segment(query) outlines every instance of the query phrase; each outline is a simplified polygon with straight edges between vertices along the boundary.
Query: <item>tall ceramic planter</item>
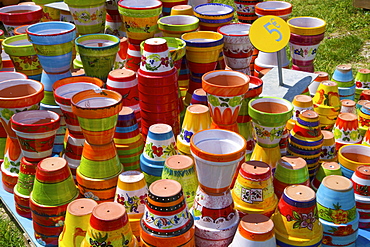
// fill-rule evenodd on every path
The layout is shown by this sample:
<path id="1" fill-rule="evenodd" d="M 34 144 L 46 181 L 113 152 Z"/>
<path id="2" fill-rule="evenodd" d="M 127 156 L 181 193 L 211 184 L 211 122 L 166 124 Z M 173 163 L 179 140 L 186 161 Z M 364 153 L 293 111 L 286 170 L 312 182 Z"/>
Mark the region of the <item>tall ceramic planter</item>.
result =
<path id="1" fill-rule="evenodd" d="M 139 45 L 143 41 L 149 38 L 153 38 L 157 30 L 157 22 L 159 17 L 162 12 L 162 2 L 158 0 L 150 0 L 143 2 L 141 1 L 139 2 L 135 0 L 123 0 L 118 3 L 118 9 L 121 16 L 128 39 L 130 43 Z"/>
<path id="2" fill-rule="evenodd" d="M 290 42 L 290 47 L 293 64 L 293 69 L 298 70 L 310 72 L 314 72 L 313 62 L 316 56 L 318 47 L 321 41 L 323 40 L 326 27 L 326 23 L 325 20 L 315 17 L 308 17 L 297 17 L 289 19 L 287 22 L 290 28 L 291 33 Z"/>
<path id="3" fill-rule="evenodd" d="M 97 33 L 102 33 L 104 30 L 106 16 L 105 1 L 103 0 L 94 0 L 90 1 L 80 0 L 66 0 L 64 1 L 68 6 L 70 11 L 73 17 L 74 22 L 77 28 L 78 33 L 81 35 Z"/>
<path id="4" fill-rule="evenodd" d="M 20 111 L 39 109 L 39 104 L 44 95 L 44 87 L 40 82 L 29 79 L 14 79 L 12 80 L 4 81 L 0 83 L 0 110 L 1 116 L 0 120 L 8 136 L 5 149 L 4 161 L 1 166 L 2 178 L 4 189 L 11 192 L 16 183 L 19 170 L 20 159 L 22 158 L 20 146 L 15 133 L 11 128 L 10 118 L 17 112 Z"/>
<path id="5" fill-rule="evenodd" d="M 202 87 L 207 94 L 208 103 L 212 119 L 212 123 L 211 128 L 216 128 L 227 129 L 238 132 L 237 119 L 244 95 L 248 91 L 250 78 L 248 76 L 240 72 L 223 70 L 217 70 L 206 73 L 202 77 Z"/>
<path id="6" fill-rule="evenodd" d="M 277 163 L 281 156 L 279 144 L 287 121 L 292 117 L 293 105 L 288 101 L 281 98 L 273 97 L 261 97 L 250 101 L 249 104 L 248 112 L 252 120 L 256 135 L 257 143 L 255 148 L 252 153 L 251 160 L 257 160 L 262 161 L 268 164 L 273 168 L 275 168 Z"/>
<path id="7" fill-rule="evenodd" d="M 63 22 L 45 22 L 31 25 L 26 30 L 29 40 L 33 45 L 35 49 L 41 65 L 44 70 L 41 77 L 41 81 L 44 85 L 45 92 L 45 96 L 41 103 L 51 105 L 56 105 L 52 91 L 52 84 L 56 81 L 63 78 L 72 76 L 70 70 L 73 54 L 73 41 L 76 36 L 76 29 L 74 24 Z"/>
<path id="8" fill-rule="evenodd" d="M 91 34 L 78 37 L 75 41 L 77 51 L 80 55 L 85 73 L 87 76 L 96 77 L 106 82 L 109 72 L 112 70 L 117 53 L 119 49 L 119 38 L 115 36 L 107 34 Z"/>
<path id="9" fill-rule="evenodd" d="M 5 39 L 2 43 L 2 45 L 4 48 L 4 52 L 8 54 L 12 60 L 15 70 L 22 73 L 26 74 L 28 78 L 40 81 L 41 77 L 42 68 L 41 66 L 35 50 L 32 45 L 27 39 L 27 34 L 19 35 Z"/>

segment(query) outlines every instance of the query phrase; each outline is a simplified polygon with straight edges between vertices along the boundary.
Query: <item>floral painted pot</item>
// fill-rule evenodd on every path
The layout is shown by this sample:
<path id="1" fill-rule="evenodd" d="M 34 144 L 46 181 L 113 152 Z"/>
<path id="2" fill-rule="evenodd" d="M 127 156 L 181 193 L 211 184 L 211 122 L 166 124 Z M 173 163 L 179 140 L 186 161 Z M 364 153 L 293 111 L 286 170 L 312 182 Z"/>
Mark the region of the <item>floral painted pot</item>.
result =
<path id="1" fill-rule="evenodd" d="M 207 94 L 208 102 L 212 119 L 212 128 L 222 128 L 236 131 L 238 130 L 236 122 L 244 95 L 248 91 L 250 78 L 248 76 L 240 72 L 224 70 L 218 70 L 214 71 L 208 72 L 202 76 L 202 87 Z"/>
<path id="2" fill-rule="evenodd" d="M 75 200 L 68 204 L 65 218 L 65 222 L 63 230 L 59 236 L 58 246 L 62 247 L 75 246 L 80 246 L 80 245 L 84 238 L 88 227 L 91 215 L 93 210 L 97 205 L 97 204 L 94 200 L 85 198 L 81 198 Z"/>
<path id="3" fill-rule="evenodd" d="M 106 18 L 104 32 L 105 34 L 109 34 L 114 35 L 121 38 L 125 36 L 126 36 L 126 34 L 123 30 L 123 24 L 121 18 L 117 10 L 117 14 L 109 14 L 107 11 L 106 16 Z"/>
<path id="4" fill-rule="evenodd" d="M 235 11 L 233 7 L 225 4 L 217 3 L 208 3 L 204 4 L 201 4 L 195 7 L 194 8 L 194 16 L 199 19 L 199 26 L 201 31 L 217 31 L 218 27 L 228 24 L 232 21 L 234 15 L 234 11 Z"/>
<path id="5" fill-rule="evenodd" d="M 114 91 L 103 89 L 95 90 L 92 89 L 79 92 L 72 96 L 71 100 L 72 106 L 72 111 L 77 117 L 82 131 L 87 142 L 94 145 L 101 145 L 109 143 L 114 140 L 113 139 L 119 111 L 120 112 L 122 108 L 122 96 L 118 93 Z"/>
<path id="6" fill-rule="evenodd" d="M 190 141 L 190 151 L 195 160 L 200 187 L 207 193 L 221 193 L 228 190 L 239 162 L 244 159 L 246 147 L 246 142 L 242 136 L 232 131 L 219 129 L 208 129 L 197 132 L 193 135 Z M 220 144 L 216 146 L 210 144 L 216 141 Z"/>
<path id="7" fill-rule="evenodd" d="M 105 243 L 105 244 L 114 246 L 123 245 L 130 247 L 137 246 L 137 240 L 133 235 L 125 208 L 123 205 L 113 202 L 104 202 L 94 207 L 86 233 L 85 239 L 81 242 L 81 247 L 87 247 L 92 245 L 91 243 L 98 246 Z"/>
<path id="8" fill-rule="evenodd" d="M 358 167 L 364 165 L 370 165 L 369 158 L 368 154 L 369 156 L 370 147 L 362 144 L 352 144 L 350 145 L 346 145 L 341 147 L 338 152 L 338 161 L 342 167 L 347 168 L 345 169 L 349 172 L 347 173 L 346 174 L 343 170 L 343 175 L 349 178 L 351 177 L 353 173 L 357 168 Z"/>
<path id="9" fill-rule="evenodd" d="M 296 95 L 293 100 L 292 103 L 294 108 L 292 117 L 288 122 L 287 127 L 290 131 L 292 129 L 296 122 L 299 115 L 302 111 L 309 110 L 313 110 L 313 104 L 312 99 L 310 96 L 306 95 Z"/>
<path id="10" fill-rule="evenodd" d="M 124 28 L 128 37 L 129 42 L 135 44 L 139 45 L 143 41 L 149 38 L 153 38 L 155 33 L 157 32 L 157 22 L 160 15 L 162 11 L 162 2 L 158 0 L 151 0 L 144 2 L 138 2 L 134 0 L 123 0 L 118 3 L 118 9 L 124 24 Z"/>
<path id="11" fill-rule="evenodd" d="M 122 95 L 127 95 L 124 99 L 123 97 L 122 104 L 125 106 L 134 106 L 139 104 L 139 98 L 137 86 L 138 82 L 137 79 L 136 74 L 134 71 L 126 69 L 116 69 L 118 70 L 113 70 L 108 74 L 107 85 L 106 84 L 107 89 L 113 90 L 120 93 Z"/>
<path id="12" fill-rule="evenodd" d="M 273 221 L 266 216 L 258 214 L 250 214 L 243 217 L 240 222 L 232 243 L 229 245 L 230 247 L 245 246 L 258 247 L 256 246 L 275 247 L 276 245 L 276 241 L 274 233 L 274 225 Z"/>
<path id="13" fill-rule="evenodd" d="M 56 133 L 59 128 L 60 124 L 60 118 L 59 114 L 51 111 L 39 110 L 32 110 L 30 111 L 18 112 L 12 116 L 11 121 L 11 125 L 13 130 L 16 134 L 23 154 L 26 160 L 33 162 L 40 161 L 47 157 L 51 156 L 54 144 Z"/>
<path id="14" fill-rule="evenodd" d="M 320 246 L 323 238 L 323 228 L 318 217 L 318 210 L 316 204 L 316 196 L 314 191 L 309 187 L 302 185 L 293 185 L 286 188 L 279 202 L 276 212 L 272 217 L 275 227 L 275 234 L 277 246 Z"/>
<path id="15" fill-rule="evenodd" d="M 333 161 L 337 161 L 337 151 L 335 147 L 336 146 L 335 142 L 334 133 L 330 131 L 324 130 L 322 130 L 323 138 L 324 136 L 323 144 L 321 148 L 320 162 L 321 161 L 329 161 L 327 162 Z"/>
<path id="16" fill-rule="evenodd" d="M 41 66 L 35 50 L 32 45 L 27 39 L 27 34 L 19 35 L 5 39 L 2 43 L 4 50 L 11 58 L 14 65 L 15 71 L 26 74 L 29 79 L 40 80 L 41 78 L 42 67 Z"/>
<path id="17" fill-rule="evenodd" d="M 34 0 L 31 2 L 33 2 L 37 5 L 41 6 L 42 8 L 42 16 L 40 21 L 43 22 L 56 21 L 60 21 L 60 10 L 58 9 L 46 6 L 45 5 L 59 1 L 57 0 Z"/>
<path id="18" fill-rule="evenodd" d="M 262 17 L 267 15 L 271 15 L 279 17 L 286 21 L 289 17 L 292 11 L 292 4 L 288 2 L 282 1 L 264 1 L 266 2 L 261 2 L 256 4 L 255 8 L 255 12 L 258 17 Z"/>
<path id="19" fill-rule="evenodd" d="M 235 5 L 236 7 L 237 15 L 239 22 L 244 23 L 252 24 L 258 17 L 255 12 L 255 7 L 259 2 L 263 2 L 260 0 L 254 0 L 248 1 L 238 0 L 234 0 Z"/>
<path id="20" fill-rule="evenodd" d="M 355 114 L 351 113 L 340 113 L 337 119 L 333 129 L 335 139 L 336 143 L 336 148 L 337 150 L 342 146 L 346 144 L 360 144 L 362 140 L 362 137 L 359 132 L 357 116 Z"/>
<path id="21" fill-rule="evenodd" d="M 85 72 L 86 76 L 96 77 L 104 81 L 106 81 L 109 72 L 112 70 L 117 53 L 119 49 L 119 45 L 120 39 L 115 36 L 107 34 L 90 34 L 78 37 L 75 41 L 77 51 L 80 55 Z"/>
<path id="22" fill-rule="evenodd" d="M 369 185 L 369 166 L 359 166 L 353 174 L 351 178 L 351 180 L 353 184 L 355 196 L 356 206 L 360 216 L 359 223 L 359 227 L 362 228 L 368 228 L 369 224 L 369 205 L 370 203 L 368 187 Z"/>
<path id="23" fill-rule="evenodd" d="M 158 20 L 158 29 L 162 31 L 164 37 L 171 37 L 180 38 L 182 34 L 195 31 L 198 29 L 199 25 L 199 20 L 198 18 L 191 15 L 170 15 L 172 16 L 167 16 L 163 17 Z"/>
<path id="24" fill-rule="evenodd" d="M 95 0 L 87 2 L 83 0 L 66 0 L 65 2 L 68 6 L 73 17 L 74 22 L 77 28 L 78 33 L 81 35 L 97 33 L 102 33 L 104 30 L 105 20 L 106 16 L 105 1 L 103 0 Z"/>
<path id="25" fill-rule="evenodd" d="M 13 5 L 0 8 L 0 21 L 2 21 L 7 32 L 9 36 L 14 36 L 14 29 L 19 26 L 29 24 L 33 24 L 39 22 L 42 16 L 42 8 L 37 5 Z"/>

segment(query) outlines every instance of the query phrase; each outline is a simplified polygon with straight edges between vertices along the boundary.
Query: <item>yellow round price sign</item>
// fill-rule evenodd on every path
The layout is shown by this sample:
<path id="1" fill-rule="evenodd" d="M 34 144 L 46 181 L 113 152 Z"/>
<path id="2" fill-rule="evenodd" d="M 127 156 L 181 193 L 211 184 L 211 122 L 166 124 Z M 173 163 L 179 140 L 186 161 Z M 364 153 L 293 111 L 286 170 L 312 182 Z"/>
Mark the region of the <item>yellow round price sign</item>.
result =
<path id="1" fill-rule="evenodd" d="M 255 48 L 261 51 L 266 52 L 276 52 L 282 49 L 286 46 L 289 41 L 290 37 L 290 29 L 288 25 L 282 18 L 276 16 L 268 15 L 259 18 L 253 23 L 250 29 L 249 34 L 250 40 Z"/>

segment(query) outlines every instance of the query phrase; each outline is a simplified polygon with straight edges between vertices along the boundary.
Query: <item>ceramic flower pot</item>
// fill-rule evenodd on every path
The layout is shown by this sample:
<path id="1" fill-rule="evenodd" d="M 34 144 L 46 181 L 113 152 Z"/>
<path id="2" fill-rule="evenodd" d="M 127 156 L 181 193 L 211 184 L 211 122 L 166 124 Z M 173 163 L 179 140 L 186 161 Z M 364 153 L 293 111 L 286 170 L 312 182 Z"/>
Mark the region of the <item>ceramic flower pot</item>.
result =
<path id="1" fill-rule="evenodd" d="M 225 191 L 229 188 L 237 166 L 240 161 L 244 158 L 246 146 L 246 143 L 243 137 L 236 133 L 228 130 L 216 129 L 206 129 L 208 130 L 203 130 L 196 133 L 192 136 L 190 144 L 190 150 L 195 160 L 198 177 L 201 188 L 208 193 L 221 193 Z M 210 144 L 217 140 L 220 144 L 217 146 Z M 231 147 L 230 143 L 234 143 Z"/>
<path id="2" fill-rule="evenodd" d="M 292 11 L 292 6 L 293 5 L 288 2 L 282 1 L 264 1 L 266 2 L 261 2 L 256 4 L 255 8 L 255 12 L 258 17 L 266 16 L 267 15 L 271 15 L 279 17 L 286 21 L 289 17 Z"/>
<path id="3" fill-rule="evenodd" d="M 119 111 L 120 112 L 122 108 L 122 97 L 119 93 L 109 90 L 102 89 L 96 90 L 89 89 L 75 94 L 71 97 L 72 111 L 77 117 L 86 141 L 90 144 L 99 145 L 110 143 L 113 139 Z"/>
<path id="4" fill-rule="evenodd" d="M 105 34 L 109 34 L 114 35 L 121 38 L 127 35 L 126 34 L 123 30 L 124 29 L 123 26 L 122 20 L 120 15 L 117 9 L 117 12 L 114 14 L 109 14 L 107 11 L 106 16 L 106 18 L 104 32 Z"/>
<path id="5" fill-rule="evenodd" d="M 162 11 L 162 2 L 158 0 L 152 0 L 145 2 L 139 2 L 132 0 L 125 0 L 118 3 L 118 9 L 124 24 L 124 27 L 128 37 L 129 42 L 133 44 L 139 44 L 143 41 L 149 38 L 153 38 L 157 30 L 157 22 L 160 15 Z"/>
<path id="6" fill-rule="evenodd" d="M 58 9 L 46 6 L 48 4 L 53 3 L 58 1 L 56 0 L 35 0 L 31 1 L 38 5 L 42 7 L 42 13 L 41 22 L 58 21 L 60 20 L 60 10 Z"/>
<path id="7" fill-rule="evenodd" d="M 370 71 L 369 69 L 361 68 L 363 69 L 359 69 L 355 77 L 355 86 L 356 84 L 355 99 L 356 101 L 359 100 L 359 97 L 362 91 L 366 89 L 370 88 Z"/>
<path id="8" fill-rule="evenodd" d="M 9 36 L 14 36 L 14 29 L 19 26 L 29 24 L 33 24 L 39 22 L 42 16 L 42 8 L 37 5 L 12 5 L 8 6 L 0 8 L 0 21 L 2 21 L 7 32 Z"/>
<path id="9" fill-rule="evenodd" d="M 240 217 L 241 217 L 247 214 L 262 214 L 271 217 L 277 205 L 278 201 L 273 188 L 271 168 L 270 166 L 263 162 L 257 161 L 249 161 L 242 164 L 235 184 L 232 190 L 232 194 L 235 206 L 238 211 Z"/>
<path id="10" fill-rule="evenodd" d="M 323 228 L 318 218 L 318 210 L 316 204 L 316 196 L 314 191 L 309 187 L 302 185 L 293 185 L 286 188 L 283 195 L 280 200 L 276 212 L 272 217 L 275 227 L 275 232 L 276 242 L 278 246 L 320 246 L 323 236 Z"/>
<path id="11" fill-rule="evenodd" d="M 171 8 L 171 12 L 170 14 L 171 16 L 176 15 L 187 15 L 192 16 L 193 14 L 193 7 L 190 5 L 176 5 Z"/>
<path id="12" fill-rule="evenodd" d="M 337 160 L 337 151 L 335 147 L 336 144 L 335 143 L 334 133 L 326 130 L 323 130 L 322 133 L 324 138 L 322 147 L 321 148 L 320 162 L 326 161 L 328 162 Z"/>
<path id="13" fill-rule="evenodd" d="M 172 16 L 167 16 L 163 17 L 158 20 L 158 29 L 162 31 L 164 37 L 173 37 L 180 38 L 182 34 L 195 31 L 198 29 L 199 25 L 199 20 L 198 18 L 191 15 L 170 15 Z"/>
<path id="14" fill-rule="evenodd" d="M 309 110 L 313 110 L 313 104 L 312 99 L 310 96 L 306 95 L 296 95 L 293 100 L 292 102 L 294 109 L 292 118 L 288 121 L 287 126 L 288 129 L 291 130 L 295 124 L 299 115 L 302 111 Z"/>
<path id="15" fill-rule="evenodd" d="M 236 7 L 237 15 L 239 22 L 244 23 L 252 24 L 258 17 L 255 12 L 255 7 L 259 2 L 263 2 L 260 0 L 254 0 L 248 1 L 238 0 L 234 0 L 235 5 Z"/>
<path id="16" fill-rule="evenodd" d="M 356 102 L 352 100 L 348 99 L 344 99 L 342 100 L 341 101 L 341 111 L 339 112 L 344 113 L 352 113 L 357 115 L 356 104 Z M 369 92 L 370 94 L 370 89 Z"/>
<path id="17" fill-rule="evenodd" d="M 370 204 L 368 187 L 369 183 L 369 166 L 359 166 L 353 174 L 351 178 L 351 180 L 353 184 L 357 211 L 358 211 L 360 216 L 359 223 L 359 227 L 362 228 L 368 228 L 369 224 L 369 202 Z"/>
<path id="18" fill-rule="evenodd" d="M 355 170 L 356 170 L 358 166 L 365 165 L 370 165 L 369 161 L 368 160 L 370 147 L 362 144 L 353 144 L 349 145 L 346 145 L 341 147 L 338 152 L 338 161 L 342 167 L 342 172 L 345 177 L 350 178 Z"/>
<path id="19" fill-rule="evenodd" d="M 261 97 L 250 101 L 248 107 L 248 113 L 252 120 L 254 128 L 256 132 L 257 145 L 253 151 L 251 158 L 253 160 L 257 160 L 262 161 L 268 164 L 273 168 L 275 168 L 277 163 L 281 156 L 280 153 L 279 143 L 283 134 L 283 131 L 287 122 L 292 117 L 293 106 L 290 102 L 281 98 L 271 97 Z"/>
<path id="20" fill-rule="evenodd" d="M 309 90 L 311 96 L 314 96 L 320 83 L 321 82 L 325 80 L 329 80 L 329 76 L 327 72 L 317 71 L 316 70 L 315 74 L 319 74 L 318 75 L 314 81 L 308 86 Z"/>
<path id="21" fill-rule="evenodd" d="M 363 101 L 360 103 L 363 103 L 358 112 L 358 120 L 360 129 L 362 129 L 366 131 L 370 126 L 370 103 L 367 101 Z"/>
<path id="22" fill-rule="evenodd" d="M 236 122 L 243 98 L 249 87 L 249 77 L 239 72 L 223 70 L 216 70 L 204 74 L 202 78 L 202 87 L 207 94 L 208 102 L 212 119 L 213 120 L 212 125 L 213 128 L 223 128 L 238 131 Z"/>
<path id="23" fill-rule="evenodd" d="M 324 34 L 326 27 L 326 22 L 322 19 L 315 17 L 308 17 L 297 17 L 289 19 L 287 22 L 290 28 L 291 34 L 290 43 L 290 47 L 293 61 L 293 65 L 297 65 L 296 69 L 305 71 L 310 72 L 314 72 L 313 62 L 317 53 L 317 49 L 324 36 Z"/>
<path id="24" fill-rule="evenodd" d="M 237 23 L 239 24 L 230 24 L 222 26 L 218 28 L 218 32 L 224 36 L 224 42 L 223 53 L 225 58 L 225 62 L 227 66 L 234 70 L 242 69 L 247 68 L 247 74 L 250 75 L 249 68 L 253 52 L 253 47 L 249 39 L 249 34 L 250 24 Z"/>
<path id="25" fill-rule="evenodd" d="M 133 236 L 126 211 L 124 206 L 120 204 L 113 202 L 106 202 L 101 204 L 100 204 L 93 209 L 92 213 L 85 237 L 81 244 L 84 247 L 91 246 L 91 242 L 95 245 L 99 245 L 107 243 L 113 246 L 124 245 L 131 247 L 137 246 L 137 239 Z"/>
<path id="26" fill-rule="evenodd" d="M 324 177 L 331 175 L 337 175 L 341 176 L 342 174 L 341 168 L 339 164 L 336 162 L 326 162 L 322 163 L 317 172 L 314 178 L 311 182 L 311 186 L 316 192 L 319 187 Z"/>
<path id="27" fill-rule="evenodd" d="M 113 70 L 109 72 L 107 82 L 107 86 L 106 84 L 107 89 L 113 90 L 121 94 L 122 95 L 126 95 L 126 97 L 122 99 L 122 104 L 125 106 L 135 106 L 139 104 L 139 98 L 137 85 L 138 83 L 135 72 L 131 70 L 125 69 L 116 69 L 118 70 Z"/>
<path id="28" fill-rule="evenodd" d="M 26 160 L 35 162 L 40 161 L 47 157 L 51 156 L 54 144 L 56 133 L 59 128 L 60 124 L 60 118 L 59 114 L 51 111 L 39 110 L 32 110 L 30 111 L 18 112 L 12 116 L 11 121 L 11 125 L 13 130 L 16 134 L 23 154 Z"/>
<path id="29" fill-rule="evenodd" d="M 276 242 L 275 235 L 273 229 L 274 229 L 274 225 L 273 221 L 266 216 L 257 214 L 250 214 L 243 217 L 240 222 L 232 243 L 229 245 L 230 247 L 243 246 L 256 246 L 254 247 L 261 246 L 272 247 L 276 246 Z"/>
<path id="30" fill-rule="evenodd" d="M 0 71 L 0 78 L 1 76 L 0 82 L 13 79 L 28 79 L 27 75 L 24 74 L 19 72 L 4 71 Z"/>
<path id="31" fill-rule="evenodd" d="M 22 157 L 21 153 L 21 149 L 15 133 L 11 128 L 10 118 L 18 111 L 23 111 L 37 109 L 39 108 L 39 104 L 44 95 L 44 87 L 40 82 L 29 79 L 11 79 L 13 80 L 2 81 L 0 84 L 0 108 L 1 116 L 0 120 L 8 136 L 6 143 L 5 150 L 4 161 L 1 166 L 3 184 L 5 189 L 8 191 L 12 191 L 12 189 L 15 185 L 20 162 Z"/>
<path id="32" fill-rule="evenodd" d="M 79 246 L 83 240 L 87 231 L 91 215 L 93 210 L 97 205 L 97 204 L 94 200 L 85 198 L 81 198 L 75 200 L 68 204 L 65 218 L 65 222 L 62 233 L 59 235 L 58 246 L 62 247 L 73 246 Z"/>
<path id="33" fill-rule="evenodd" d="M 162 14 L 163 16 L 167 16 L 170 15 L 173 6 L 174 7 L 180 5 L 184 5 L 188 3 L 188 0 L 164 0 L 162 1 L 163 5 Z"/>
<path id="34" fill-rule="evenodd" d="M 362 138 L 359 132 L 357 116 L 355 114 L 351 113 L 340 113 L 337 119 L 333 129 L 335 139 L 336 143 L 336 147 L 337 151 L 341 146 L 348 144 L 360 144 L 362 140 Z"/>
<path id="35" fill-rule="evenodd" d="M 334 71 L 332 78 L 333 81 L 337 82 L 338 86 L 341 87 L 349 87 L 354 85 L 354 78 L 351 65 L 347 65 L 343 64 L 342 65 L 338 65 Z"/>
<path id="36" fill-rule="evenodd" d="M 195 7 L 194 8 L 194 14 L 199 20 L 199 26 L 201 31 L 217 31 L 217 28 L 230 23 L 234 15 L 234 11 L 235 11 L 233 7 L 225 4 L 217 3 L 207 3 L 205 4 L 201 4 Z"/>
<path id="37" fill-rule="evenodd" d="M 140 49 L 140 45 L 139 44 L 135 45 L 136 44 L 129 43 L 128 45 L 126 62 L 125 63 L 124 67 L 127 69 L 130 69 L 136 72 L 140 67 L 141 57 Z"/>
<path id="38" fill-rule="evenodd" d="M 2 43 L 4 50 L 11 58 L 14 65 L 15 71 L 26 74 L 29 79 L 40 80 L 41 78 L 42 67 L 41 66 L 38 58 L 34 49 L 32 45 L 27 39 L 27 34 L 22 34 L 24 35 L 19 35 L 5 39 Z"/>
<path id="39" fill-rule="evenodd" d="M 74 22 L 77 28 L 78 33 L 81 35 L 97 33 L 102 33 L 104 30 L 105 19 L 106 15 L 105 2 L 104 0 L 95 0 L 87 2 L 82 0 L 73 1 L 69 0 L 64 1 L 68 6 L 73 17 Z"/>
<path id="40" fill-rule="evenodd" d="M 75 41 L 77 51 L 80 55 L 86 75 L 89 76 L 96 77 L 105 81 L 107 80 L 108 74 L 112 69 L 117 53 L 119 49 L 119 38 L 115 36 L 107 34 L 91 34 L 78 37 Z"/>

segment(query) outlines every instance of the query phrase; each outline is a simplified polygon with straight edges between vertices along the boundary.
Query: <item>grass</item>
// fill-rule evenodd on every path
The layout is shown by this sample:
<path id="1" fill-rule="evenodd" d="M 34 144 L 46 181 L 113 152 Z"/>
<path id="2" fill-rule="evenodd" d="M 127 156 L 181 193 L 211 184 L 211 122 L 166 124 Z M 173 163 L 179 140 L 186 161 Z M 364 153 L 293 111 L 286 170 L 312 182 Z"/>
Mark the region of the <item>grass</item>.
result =
<path id="1" fill-rule="evenodd" d="M 293 5 L 291 17 L 304 16 L 310 16 L 324 19 L 327 23 L 327 27 L 324 39 L 319 47 L 315 62 L 315 70 L 328 72 L 330 76 L 334 71 L 337 65 L 344 64 L 351 64 L 355 72 L 361 68 L 366 68 L 370 69 L 370 11 L 353 7 L 352 0 L 285 0 Z M 233 0 L 214 0 L 213 2 L 223 3 L 234 6 Z"/>
<path id="2" fill-rule="evenodd" d="M 26 246 L 24 242 L 23 237 L 21 232 L 6 214 L 3 209 L 0 205 L 0 246 L 3 247 L 24 247 Z"/>

